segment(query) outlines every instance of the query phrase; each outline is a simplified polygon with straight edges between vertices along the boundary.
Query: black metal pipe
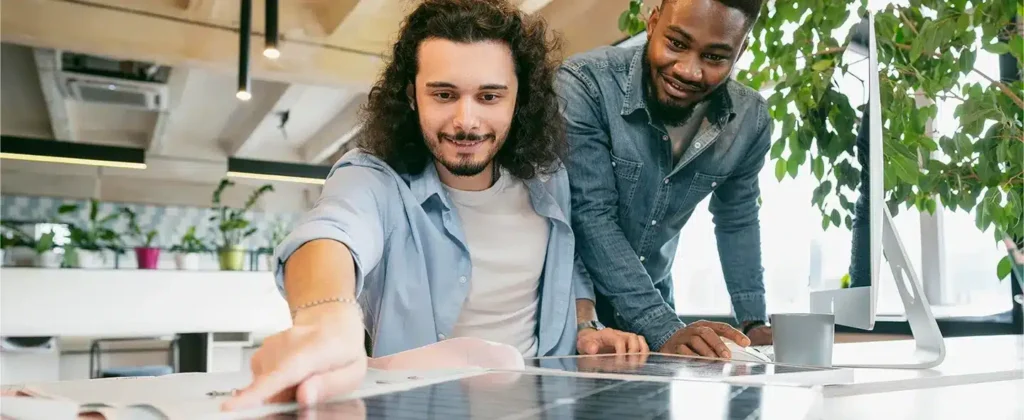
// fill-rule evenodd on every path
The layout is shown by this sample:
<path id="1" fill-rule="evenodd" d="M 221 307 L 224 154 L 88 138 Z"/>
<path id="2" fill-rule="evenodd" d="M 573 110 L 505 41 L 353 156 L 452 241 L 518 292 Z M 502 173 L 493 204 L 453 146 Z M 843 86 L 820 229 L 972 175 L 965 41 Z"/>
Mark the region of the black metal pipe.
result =
<path id="1" fill-rule="evenodd" d="M 264 55 L 271 59 L 275 59 L 279 56 L 280 52 L 278 45 L 278 0 L 265 0 L 265 44 Z"/>
<path id="2" fill-rule="evenodd" d="M 249 69 L 250 56 L 251 18 L 252 0 L 241 0 L 240 9 L 239 48 L 238 79 L 238 99 L 247 100 L 251 97 Z"/>

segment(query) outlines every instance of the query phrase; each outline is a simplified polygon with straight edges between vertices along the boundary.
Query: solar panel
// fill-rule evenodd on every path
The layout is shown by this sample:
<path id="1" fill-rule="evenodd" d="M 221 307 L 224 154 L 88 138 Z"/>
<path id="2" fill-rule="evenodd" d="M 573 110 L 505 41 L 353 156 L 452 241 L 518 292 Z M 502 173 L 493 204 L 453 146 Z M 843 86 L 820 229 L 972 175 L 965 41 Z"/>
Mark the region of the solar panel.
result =
<path id="1" fill-rule="evenodd" d="M 635 355 L 624 355 L 603 354 L 583 356 L 540 358 L 526 359 L 527 368 L 547 369 L 546 373 L 553 374 L 562 372 L 616 376 L 630 375 L 673 380 L 727 381 L 731 380 L 775 384 L 806 386 L 843 384 L 852 382 L 852 375 L 847 371 L 836 369 L 720 360 L 659 354 Z"/>
<path id="2" fill-rule="evenodd" d="M 306 408 L 262 418 L 273 419 L 300 418 L 333 419 L 337 418 L 374 419 L 574 419 L 579 420 L 612 418 L 651 419 L 765 420 L 812 418 L 820 401 L 820 391 L 811 388 L 742 386 L 708 382 L 674 381 L 663 382 L 505 372 L 454 380 L 398 392 Z"/>

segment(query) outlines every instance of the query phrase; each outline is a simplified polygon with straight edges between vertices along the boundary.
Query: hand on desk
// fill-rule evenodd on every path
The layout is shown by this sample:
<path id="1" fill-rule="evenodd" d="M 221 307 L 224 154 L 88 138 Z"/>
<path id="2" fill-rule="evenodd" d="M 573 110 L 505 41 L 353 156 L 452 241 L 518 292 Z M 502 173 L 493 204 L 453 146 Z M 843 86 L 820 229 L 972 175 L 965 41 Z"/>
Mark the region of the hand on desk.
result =
<path id="1" fill-rule="evenodd" d="M 745 347 L 750 345 L 751 340 L 740 331 L 725 323 L 706 321 L 701 320 L 690 324 L 676 332 L 662 347 L 658 352 L 665 353 L 730 359 L 732 355 L 720 337 L 725 337 L 730 339 L 740 346 Z"/>
<path id="2" fill-rule="evenodd" d="M 644 338 L 639 335 L 610 328 L 606 328 L 599 330 L 587 328 L 580 331 L 577 336 L 577 352 L 582 355 L 589 355 L 603 353 L 649 353 L 649 348 Z"/>
<path id="3" fill-rule="evenodd" d="M 367 357 L 364 347 L 364 328 L 359 308 L 354 305 L 324 305 L 302 311 L 297 314 L 291 328 L 267 338 L 252 357 L 251 366 L 253 382 L 222 406 L 227 410 L 247 409 L 267 403 L 294 401 L 307 406 L 357 389 L 367 373 Z"/>

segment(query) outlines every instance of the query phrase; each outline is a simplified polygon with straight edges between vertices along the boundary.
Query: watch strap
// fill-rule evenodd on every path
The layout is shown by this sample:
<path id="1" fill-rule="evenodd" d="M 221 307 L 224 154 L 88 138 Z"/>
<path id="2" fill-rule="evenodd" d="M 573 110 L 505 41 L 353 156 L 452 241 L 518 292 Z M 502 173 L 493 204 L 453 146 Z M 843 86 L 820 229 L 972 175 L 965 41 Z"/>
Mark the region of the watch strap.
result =
<path id="1" fill-rule="evenodd" d="M 581 322 L 577 324 L 577 331 L 579 331 L 588 328 L 592 328 L 599 331 L 605 328 L 598 320 L 594 320 L 587 321 Z"/>
<path id="2" fill-rule="evenodd" d="M 754 328 L 767 325 L 766 322 L 762 321 L 752 321 L 745 325 L 742 329 L 742 334 L 746 335 Z"/>

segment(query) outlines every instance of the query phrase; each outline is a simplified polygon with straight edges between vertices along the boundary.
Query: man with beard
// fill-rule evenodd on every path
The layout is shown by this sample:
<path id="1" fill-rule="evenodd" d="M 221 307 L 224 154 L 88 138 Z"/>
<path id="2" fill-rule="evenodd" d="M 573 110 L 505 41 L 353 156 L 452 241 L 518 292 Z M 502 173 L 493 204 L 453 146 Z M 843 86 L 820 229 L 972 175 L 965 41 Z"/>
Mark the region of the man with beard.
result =
<path id="1" fill-rule="evenodd" d="M 334 167 L 316 204 L 276 250 L 278 283 L 292 311 L 293 327 L 266 339 L 252 358 L 253 383 L 225 405 L 228 410 L 295 398 L 306 405 L 337 396 L 357 387 L 368 369 L 363 330 L 368 333 L 372 357 L 386 356 L 456 337 L 475 337 L 512 346 L 524 356 L 565 356 L 577 353 L 649 351 L 641 336 L 614 330 L 594 328 L 596 313 L 575 310 L 576 295 L 593 293 L 577 289 L 568 179 L 560 160 L 565 148 L 564 121 L 560 118 L 553 82 L 557 67 L 543 22 L 526 16 L 506 0 L 429 0 L 420 4 L 404 21 L 388 65 L 371 92 L 359 149 L 347 153 Z"/>
<path id="2" fill-rule="evenodd" d="M 712 357 L 732 357 L 722 336 L 742 345 L 771 343 L 771 330 L 767 327 L 758 220 L 758 176 L 770 146 L 772 125 L 765 101 L 757 92 L 729 79 L 761 8 L 761 0 L 665 0 L 649 16 L 646 46 L 630 48 L 605 47 L 569 58 L 558 72 L 556 85 L 563 100 L 569 146 L 566 164 L 571 186 L 572 220 L 581 268 L 593 281 L 598 318 L 612 326 L 643 335 L 653 351 Z M 671 270 L 681 230 L 698 204 L 709 194 L 722 268 L 740 330 L 723 323 L 699 321 L 685 326 L 674 309 Z"/>

